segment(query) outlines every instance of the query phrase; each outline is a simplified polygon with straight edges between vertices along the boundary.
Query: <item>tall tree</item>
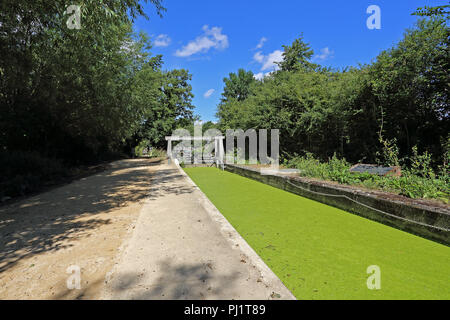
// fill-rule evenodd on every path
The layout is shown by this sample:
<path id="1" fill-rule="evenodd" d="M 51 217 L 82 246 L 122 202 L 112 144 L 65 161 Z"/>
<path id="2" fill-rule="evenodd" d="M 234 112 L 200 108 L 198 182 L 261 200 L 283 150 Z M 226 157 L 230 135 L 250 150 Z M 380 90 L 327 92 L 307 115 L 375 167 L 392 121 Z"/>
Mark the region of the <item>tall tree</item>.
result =
<path id="1" fill-rule="evenodd" d="M 45 155 L 74 159 L 91 156 L 110 149 L 117 149 L 125 138 L 133 133 L 133 127 L 139 119 L 136 115 L 141 112 L 130 106 L 132 80 L 138 71 L 151 59 L 148 50 L 151 44 L 143 37 L 132 35 L 132 20 L 140 15 L 145 15 L 138 0 L 107 0 L 100 3 L 96 0 L 86 0 L 81 3 L 81 31 L 67 28 L 66 0 L 46 1 L 4 0 L 0 5 L 0 100 L 0 150 L 35 150 Z M 160 14 L 164 10 L 160 0 L 151 0 Z"/>
<path id="2" fill-rule="evenodd" d="M 218 110 L 220 128 L 251 128 L 280 129 L 280 142 L 281 152 L 290 155 L 311 152 L 324 160 L 336 153 L 352 161 L 364 161 L 373 162 L 377 160 L 377 152 L 382 153 L 383 145 L 380 141 L 380 129 L 384 142 L 391 144 L 396 138 L 401 158 L 409 157 L 413 148 L 416 144 L 420 152 L 427 151 L 433 155 L 434 164 L 441 164 L 445 153 L 450 126 L 449 91 L 448 83 L 450 66 L 449 51 L 450 30 L 444 19 L 429 18 L 418 21 L 415 27 L 406 31 L 403 39 L 391 49 L 383 51 L 372 64 L 341 71 L 310 67 L 307 60 L 312 54 L 306 45 L 299 42 L 292 46 L 286 46 L 286 60 L 280 63 L 282 70 L 261 82 L 257 81 L 249 87 L 247 98 L 243 100 L 231 99 L 220 104 Z"/>
<path id="3" fill-rule="evenodd" d="M 253 71 L 246 71 L 243 69 L 239 69 L 237 73 L 230 73 L 228 78 L 223 78 L 224 86 L 221 102 L 225 102 L 234 99 L 238 101 L 243 101 L 248 97 L 250 90 L 250 85 L 255 81 Z"/>
<path id="4" fill-rule="evenodd" d="M 412 15 L 432 17 L 440 17 L 444 18 L 449 19 L 450 13 L 450 3 L 449 5 L 433 6 L 434 7 L 427 6 L 421 7 L 416 10 L 416 12 L 412 13 Z"/>
<path id="5" fill-rule="evenodd" d="M 177 69 L 165 72 L 162 72 L 159 76 L 159 80 L 155 86 L 153 85 L 155 76 L 151 72 L 142 74 L 139 78 L 140 87 L 136 93 L 143 103 L 150 104 L 144 116 L 142 124 L 137 132 L 134 143 L 138 143 L 140 139 L 149 140 L 152 145 L 157 146 L 162 146 L 165 142 L 164 137 L 171 134 L 174 129 L 187 126 L 192 122 L 193 118 L 192 88 L 189 82 L 192 77 L 187 70 L 181 69 Z"/>
<path id="6" fill-rule="evenodd" d="M 284 51 L 282 55 L 283 57 L 283 61 L 277 63 L 282 71 L 297 71 L 301 69 L 306 69 L 308 70 L 316 68 L 317 66 L 309 61 L 315 52 L 311 49 L 310 45 L 303 40 L 303 35 L 300 35 L 299 38 L 295 39 L 291 45 L 283 45 Z"/>
<path id="7" fill-rule="evenodd" d="M 388 139 L 397 138 L 402 155 L 410 155 L 413 146 L 418 145 L 419 149 L 426 150 L 438 157 L 443 152 L 440 140 L 445 138 L 450 130 L 450 108 L 448 80 L 450 76 L 449 50 L 450 46 L 450 29 L 442 19 L 421 19 L 415 28 L 407 30 L 403 39 L 394 47 L 381 53 L 374 64 L 370 68 L 371 87 L 382 109 L 384 120 L 383 128 Z"/>

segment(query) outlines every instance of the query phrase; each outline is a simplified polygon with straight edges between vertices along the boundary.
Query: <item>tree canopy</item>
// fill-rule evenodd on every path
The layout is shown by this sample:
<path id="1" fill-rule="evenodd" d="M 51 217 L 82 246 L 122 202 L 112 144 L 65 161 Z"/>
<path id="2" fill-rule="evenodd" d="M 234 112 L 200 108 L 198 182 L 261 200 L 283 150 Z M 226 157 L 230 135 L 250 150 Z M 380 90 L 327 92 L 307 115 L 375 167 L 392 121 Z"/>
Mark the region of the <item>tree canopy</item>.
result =
<path id="1" fill-rule="evenodd" d="M 448 19 L 450 14 L 450 3 L 449 5 L 433 6 L 434 7 L 427 6 L 421 7 L 416 10 L 417 11 L 413 13 L 413 15 L 422 16 L 422 17 L 426 16 L 431 17 L 433 16 L 440 17 Z"/>
<path id="2" fill-rule="evenodd" d="M 343 70 L 333 70 L 312 64 L 311 59 L 313 52 L 301 37 L 288 46 L 284 46 L 284 60 L 278 64 L 282 68 L 271 75 L 246 87 L 250 90 L 245 94 L 245 99 L 234 99 L 222 100 L 218 107 L 219 127 L 223 130 L 230 128 L 280 129 L 280 144 L 282 155 L 286 158 L 311 153 L 324 160 L 336 154 L 352 161 L 389 162 L 382 157 L 384 149 L 396 147 L 405 161 L 412 155 L 415 145 L 420 152 L 432 153 L 435 166 L 444 162 L 448 144 L 450 128 L 449 89 L 449 27 L 442 18 L 420 19 L 413 28 L 406 30 L 403 39 L 390 49 L 380 53 L 373 63 Z M 229 80 L 224 87 L 229 88 Z"/>
<path id="3" fill-rule="evenodd" d="M 301 69 L 313 69 L 318 66 L 310 62 L 311 57 L 313 56 L 314 52 L 308 43 L 304 42 L 302 34 L 299 38 L 295 39 L 291 45 L 283 45 L 284 51 L 282 55 L 283 59 L 282 61 L 277 63 L 282 71 L 297 71 Z"/>
<path id="4" fill-rule="evenodd" d="M 145 16 L 142 6 L 138 0 L 105 0 L 100 3 L 96 0 L 79 1 L 81 12 L 81 29 L 68 29 L 67 24 L 66 1 L 39 1 L 7 0 L 0 3 L 0 108 L 0 152 L 10 152 L 17 150 L 35 151 L 45 156 L 66 159 L 70 161 L 90 161 L 110 152 L 130 151 L 142 138 L 150 140 L 157 145 L 165 134 L 174 129 L 178 123 L 192 118 L 192 97 L 189 72 L 185 70 L 163 70 L 163 57 L 151 55 L 151 42 L 145 34 L 133 34 L 132 21 L 139 16 Z M 165 11 L 160 0 L 150 0 L 159 15 Z"/>

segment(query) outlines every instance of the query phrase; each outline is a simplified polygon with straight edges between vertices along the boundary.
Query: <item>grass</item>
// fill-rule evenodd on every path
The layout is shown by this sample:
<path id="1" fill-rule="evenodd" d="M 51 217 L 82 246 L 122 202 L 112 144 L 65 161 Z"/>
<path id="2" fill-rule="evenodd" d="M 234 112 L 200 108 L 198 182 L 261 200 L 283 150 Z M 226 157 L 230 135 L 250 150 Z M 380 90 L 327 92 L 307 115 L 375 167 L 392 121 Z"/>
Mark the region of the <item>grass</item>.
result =
<path id="1" fill-rule="evenodd" d="M 450 299 L 450 248 L 445 246 L 314 201 L 287 192 L 238 175 L 212 168 L 197 167 L 184 169 L 233 226 L 298 299 Z M 369 276 L 366 271 L 369 265 L 378 265 L 381 270 L 381 290 L 368 290 L 366 282 Z"/>

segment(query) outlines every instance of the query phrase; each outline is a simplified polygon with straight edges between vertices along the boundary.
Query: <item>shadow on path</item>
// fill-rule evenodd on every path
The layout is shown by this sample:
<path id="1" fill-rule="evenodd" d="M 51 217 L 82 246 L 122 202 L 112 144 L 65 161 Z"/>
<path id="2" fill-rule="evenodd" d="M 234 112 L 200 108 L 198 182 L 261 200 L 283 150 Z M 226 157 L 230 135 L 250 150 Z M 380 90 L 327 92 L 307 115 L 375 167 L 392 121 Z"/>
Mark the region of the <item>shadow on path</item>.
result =
<path id="1" fill-rule="evenodd" d="M 112 163 L 111 168 L 101 173 L 75 181 L 70 184 L 30 198 L 0 208 L 0 273 L 15 265 L 20 259 L 44 252 L 54 251 L 72 246 L 71 242 L 88 235 L 89 231 L 102 225 L 110 223 L 110 219 L 96 218 L 97 213 L 107 213 L 117 208 L 126 206 L 143 200 L 152 192 L 150 181 L 149 166 L 157 166 L 160 162 L 150 159 L 135 159 L 133 160 L 123 160 Z"/>
<path id="2" fill-rule="evenodd" d="M 201 300 L 207 297 L 221 296 L 225 292 L 234 286 L 241 273 L 231 271 L 226 274 L 219 274 L 216 270 L 212 262 L 190 264 L 182 263 L 177 263 L 170 259 L 166 259 L 158 263 L 159 277 L 150 281 L 146 279 L 142 280 L 143 274 L 133 273 L 119 274 L 112 289 L 112 295 L 120 299 L 145 300 L 164 299 L 177 300 L 190 299 Z M 126 292 L 130 293 L 126 296 L 121 296 Z"/>
<path id="3" fill-rule="evenodd" d="M 162 196 L 167 196 L 168 194 L 179 195 L 190 193 L 194 192 L 195 188 L 192 186 L 185 183 L 182 176 L 177 169 L 161 169 L 156 172 L 152 177 L 152 181 L 154 181 L 150 189 L 149 198 L 151 200 L 155 200 Z"/>

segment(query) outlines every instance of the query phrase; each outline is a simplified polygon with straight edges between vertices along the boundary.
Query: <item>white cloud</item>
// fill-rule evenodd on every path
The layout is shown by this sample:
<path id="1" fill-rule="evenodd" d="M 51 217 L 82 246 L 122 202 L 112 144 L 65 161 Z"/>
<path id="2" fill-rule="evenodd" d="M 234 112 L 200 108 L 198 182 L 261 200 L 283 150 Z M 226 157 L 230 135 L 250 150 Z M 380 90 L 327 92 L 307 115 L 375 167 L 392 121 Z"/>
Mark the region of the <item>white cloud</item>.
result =
<path id="1" fill-rule="evenodd" d="M 254 74 L 254 78 L 257 80 L 262 80 L 264 77 L 265 76 L 263 72 L 259 72 L 261 73 Z"/>
<path id="2" fill-rule="evenodd" d="M 282 57 L 283 51 L 279 50 L 275 50 L 275 51 L 269 54 L 262 67 L 261 70 L 266 70 L 273 69 L 277 70 L 279 67 L 274 63 L 283 61 L 283 55 Z"/>
<path id="3" fill-rule="evenodd" d="M 254 78 L 257 80 L 261 81 L 262 80 L 266 77 L 271 75 L 274 72 L 269 72 L 265 73 L 263 72 L 259 72 L 261 73 L 254 74 Z"/>
<path id="4" fill-rule="evenodd" d="M 254 60 L 260 63 L 263 63 L 264 59 L 264 55 L 261 54 L 261 52 L 256 52 L 254 55 Z"/>
<path id="5" fill-rule="evenodd" d="M 314 55 L 311 61 L 316 62 L 324 61 L 328 59 L 333 57 L 334 51 L 331 50 L 327 47 L 324 48 L 319 51 L 322 53 Z"/>
<path id="6" fill-rule="evenodd" d="M 171 38 L 166 34 L 160 34 L 155 38 L 154 45 L 156 47 L 167 47 L 171 42 Z"/>
<path id="7" fill-rule="evenodd" d="M 196 38 L 196 39 L 191 41 L 180 49 L 175 52 L 175 55 L 179 57 L 188 57 L 194 54 L 201 52 L 206 52 L 213 48 L 219 50 L 223 50 L 229 46 L 228 39 L 227 35 L 222 34 L 222 28 L 217 27 L 213 27 L 210 29 L 206 24 L 203 28 L 204 33 Z"/>
<path id="8" fill-rule="evenodd" d="M 279 50 L 275 50 L 275 51 L 267 55 L 263 55 L 260 51 L 255 53 L 253 57 L 254 61 L 258 62 L 258 63 L 262 64 L 261 71 L 269 70 L 273 71 L 274 70 L 278 70 L 279 68 L 276 62 L 281 62 L 283 59 L 283 51 Z"/>
<path id="9" fill-rule="evenodd" d="M 257 46 L 256 45 L 256 49 L 261 49 L 266 41 L 267 41 L 267 38 L 263 37 L 262 37 L 259 42 Z"/>
<path id="10" fill-rule="evenodd" d="M 207 98 L 209 98 L 215 91 L 214 89 L 210 89 L 208 90 L 204 93 L 204 97 Z"/>

